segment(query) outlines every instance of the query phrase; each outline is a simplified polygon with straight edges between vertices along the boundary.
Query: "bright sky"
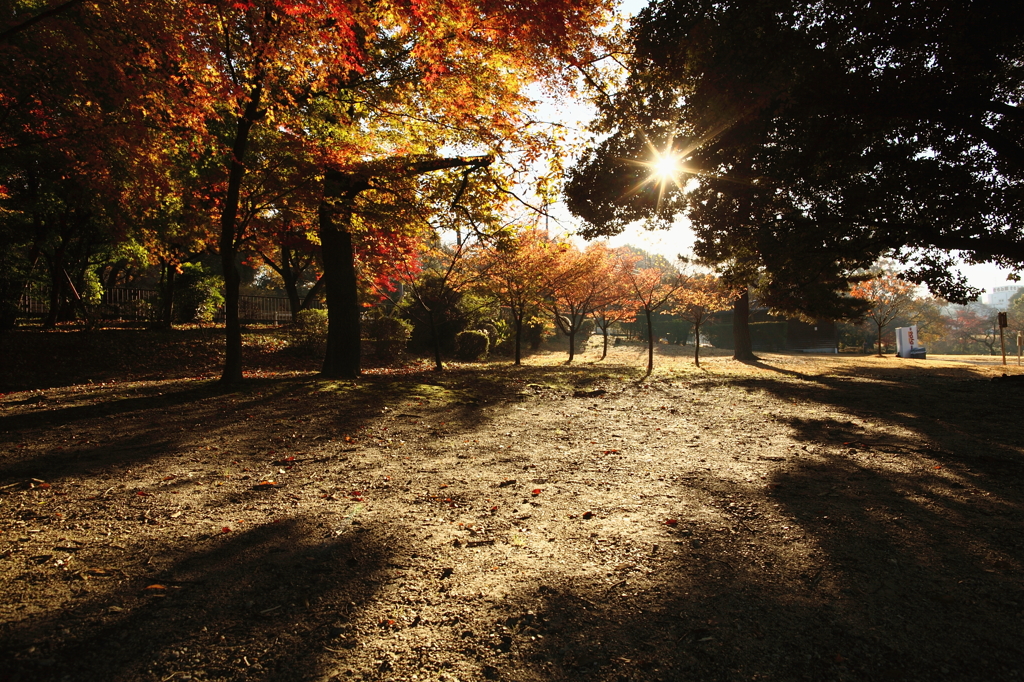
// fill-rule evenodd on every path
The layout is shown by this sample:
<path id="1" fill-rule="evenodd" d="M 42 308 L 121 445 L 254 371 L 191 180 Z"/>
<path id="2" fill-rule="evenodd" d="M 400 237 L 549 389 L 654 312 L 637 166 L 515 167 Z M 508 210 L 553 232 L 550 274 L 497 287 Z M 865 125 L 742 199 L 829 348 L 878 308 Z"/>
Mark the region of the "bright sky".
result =
<path id="1" fill-rule="evenodd" d="M 620 235 L 610 239 L 609 242 L 613 247 L 628 244 L 674 259 L 677 255 L 690 253 L 694 238 L 686 220 L 680 219 L 670 230 L 649 231 L 634 225 Z M 544 108 L 544 116 L 581 130 L 594 114 L 588 106 L 572 101 L 562 100 L 548 103 Z M 993 288 L 1007 283 L 1007 275 L 1012 273 L 989 264 L 983 265 L 962 265 L 962 270 L 972 285 L 989 291 Z M 562 204 L 552 207 L 552 213 L 558 220 L 551 222 L 551 228 L 571 232 L 579 224 Z M 647 4 L 645 0 L 622 0 L 619 5 L 621 13 L 631 16 L 635 14 Z M 989 298 L 983 294 L 981 301 L 986 302 Z"/>

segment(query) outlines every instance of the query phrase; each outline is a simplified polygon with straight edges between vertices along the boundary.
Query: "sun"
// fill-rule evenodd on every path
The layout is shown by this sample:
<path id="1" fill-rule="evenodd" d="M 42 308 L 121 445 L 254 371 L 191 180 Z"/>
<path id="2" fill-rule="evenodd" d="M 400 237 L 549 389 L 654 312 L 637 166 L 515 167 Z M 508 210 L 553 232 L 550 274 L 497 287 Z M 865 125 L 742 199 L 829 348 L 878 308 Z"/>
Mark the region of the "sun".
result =
<path id="1" fill-rule="evenodd" d="M 662 153 L 656 151 L 654 160 L 649 165 L 651 169 L 651 173 L 654 178 L 663 183 L 674 180 L 682 169 L 679 157 L 671 152 Z"/>

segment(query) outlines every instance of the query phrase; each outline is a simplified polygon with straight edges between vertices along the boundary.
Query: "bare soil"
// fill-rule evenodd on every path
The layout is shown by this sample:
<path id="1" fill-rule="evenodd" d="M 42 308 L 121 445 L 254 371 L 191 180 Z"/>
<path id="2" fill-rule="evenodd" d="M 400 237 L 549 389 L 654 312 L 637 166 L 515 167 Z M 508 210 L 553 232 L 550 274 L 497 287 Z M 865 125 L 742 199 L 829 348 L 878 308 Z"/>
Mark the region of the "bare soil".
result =
<path id="1" fill-rule="evenodd" d="M 1020 680 L 1024 672 L 1024 382 L 990 379 L 1021 368 L 959 361 L 768 354 L 750 366 L 713 352 L 695 369 L 691 349 L 660 347 L 655 374 L 643 379 L 644 350 L 620 346 L 603 362 L 592 349 L 567 367 L 562 354 L 542 353 L 518 369 L 503 361 L 455 366 L 440 375 L 421 365 L 371 371 L 357 383 L 321 380 L 312 359 L 290 354 L 270 337 L 250 337 L 251 379 L 232 389 L 217 384 L 218 340 L 199 331 L 175 337 L 17 333 L 4 340 L 0 422 L 0 681 L 97 680 Z"/>

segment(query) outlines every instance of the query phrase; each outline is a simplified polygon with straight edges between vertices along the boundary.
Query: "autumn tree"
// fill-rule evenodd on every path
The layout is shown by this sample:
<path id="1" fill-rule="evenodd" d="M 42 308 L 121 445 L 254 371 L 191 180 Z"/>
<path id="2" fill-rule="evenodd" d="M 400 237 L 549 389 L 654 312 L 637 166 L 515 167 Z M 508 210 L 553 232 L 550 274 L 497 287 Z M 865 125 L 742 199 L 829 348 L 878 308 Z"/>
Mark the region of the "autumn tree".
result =
<path id="1" fill-rule="evenodd" d="M 650 376 L 653 371 L 655 338 L 653 326 L 653 314 L 667 305 L 682 285 L 681 279 L 677 273 L 668 273 L 659 268 L 641 268 L 626 272 L 626 278 L 632 290 L 632 304 L 644 313 L 647 325 L 648 357 L 646 376 Z"/>
<path id="2" fill-rule="evenodd" d="M 432 347 L 436 371 L 443 371 L 443 346 L 446 339 L 452 339 L 469 316 L 480 312 L 486 305 L 477 305 L 475 310 L 465 310 L 466 303 L 476 281 L 477 273 L 469 262 L 471 254 L 501 229 L 496 212 L 503 202 L 491 192 L 481 191 L 481 183 L 472 181 L 474 167 L 470 166 L 457 172 L 450 172 L 438 182 L 432 184 L 432 197 L 425 197 L 415 208 L 424 212 L 423 218 L 431 231 L 416 260 L 406 260 L 399 265 L 396 274 L 404 284 L 404 294 L 408 301 L 404 311 L 429 332 L 429 340 Z"/>
<path id="3" fill-rule="evenodd" d="M 883 334 L 885 327 L 908 309 L 913 303 L 915 285 L 892 273 L 880 272 L 870 279 L 856 284 L 852 290 L 852 295 L 863 300 L 871 306 L 865 317 L 873 322 L 877 330 L 878 356 L 883 356 Z"/>
<path id="4" fill-rule="evenodd" d="M 693 327 L 694 341 L 694 363 L 699 368 L 700 338 L 701 327 L 716 313 L 728 309 L 739 294 L 736 290 L 726 286 L 722 279 L 711 274 L 689 274 L 682 276 L 680 285 L 673 298 L 670 309 L 673 314 L 691 323 Z"/>
<path id="5" fill-rule="evenodd" d="M 608 275 L 608 286 L 604 288 L 594 304 L 593 316 L 596 328 L 600 329 L 602 334 L 602 354 L 600 360 L 604 360 L 607 356 L 609 330 L 612 325 L 633 321 L 636 317 L 636 308 L 631 304 L 633 292 L 628 275 L 635 269 L 641 256 L 623 249 L 618 249 L 611 253 L 611 270 Z"/>
<path id="6" fill-rule="evenodd" d="M 592 28 L 603 21 L 610 7 L 604 0 L 560 0 L 523 10 L 522 3 L 452 2 L 440 6 L 391 2 L 368 5 L 326 0 L 294 3 L 275 0 L 133 3 L 116 1 L 108 3 L 72 3 L 59 13 L 16 12 L 0 43 L 0 58 L 13 76 L 0 84 L 0 106 L 6 109 L 0 147 L 62 139 L 74 131 L 107 129 L 116 121 L 133 121 L 136 131 L 172 130 L 218 148 L 223 175 L 210 193 L 219 230 L 218 244 L 226 286 L 226 357 L 222 379 L 235 382 L 241 378 L 241 329 L 238 318 L 239 260 L 253 222 L 244 213 L 246 177 L 284 147 L 307 178 L 324 178 L 327 197 L 314 210 L 350 215 L 353 207 L 336 206 L 346 193 L 338 185 L 358 186 L 368 165 L 401 169 L 407 159 L 439 158 L 438 149 L 457 149 L 458 157 L 527 148 L 524 165 L 543 142 L 525 113 L 533 106 L 524 86 L 557 74 L 569 61 L 585 60 L 593 41 Z M 354 264 L 337 270 L 334 301 L 354 299 Z M 324 247 L 335 255 L 358 252 L 345 247 L 345 237 L 332 241 L 338 222 L 322 221 L 328 234 Z M 351 347 L 347 347 L 348 363 L 324 362 L 327 374 L 358 374 Z M 358 347 L 358 319 L 344 302 L 349 346 Z M 71 84 L 59 93 L 37 86 L 51 81 Z M 325 273 L 336 265 L 325 258 Z M 328 346 L 333 358 L 339 345 Z"/>
<path id="7" fill-rule="evenodd" d="M 1010 301 L 1007 312 L 1009 320 L 1012 320 L 1012 326 L 1019 330 L 1024 329 L 1024 290 L 1016 294 Z"/>
<path id="8" fill-rule="evenodd" d="M 947 325 L 956 353 L 971 353 L 978 344 L 978 339 L 986 333 L 986 328 L 991 326 L 987 315 L 980 314 L 978 310 L 965 306 L 956 306 L 949 315 Z"/>
<path id="9" fill-rule="evenodd" d="M 525 324 L 538 313 L 543 304 L 548 291 L 545 274 L 551 269 L 557 257 L 557 246 L 550 241 L 544 231 L 537 228 L 525 228 L 512 235 L 500 237 L 492 243 L 480 248 L 473 259 L 486 291 L 490 291 L 508 311 L 514 329 L 514 365 L 521 366 L 522 350 L 522 337 Z"/>
<path id="10" fill-rule="evenodd" d="M 576 348 L 576 336 L 582 325 L 599 307 L 610 308 L 615 284 L 614 278 L 617 264 L 613 252 L 603 243 L 597 242 L 582 250 L 571 244 L 564 244 L 556 253 L 557 257 L 553 266 L 545 275 L 548 290 L 547 303 L 554 317 L 556 326 L 568 338 L 569 344 L 567 364 L 573 361 Z"/>

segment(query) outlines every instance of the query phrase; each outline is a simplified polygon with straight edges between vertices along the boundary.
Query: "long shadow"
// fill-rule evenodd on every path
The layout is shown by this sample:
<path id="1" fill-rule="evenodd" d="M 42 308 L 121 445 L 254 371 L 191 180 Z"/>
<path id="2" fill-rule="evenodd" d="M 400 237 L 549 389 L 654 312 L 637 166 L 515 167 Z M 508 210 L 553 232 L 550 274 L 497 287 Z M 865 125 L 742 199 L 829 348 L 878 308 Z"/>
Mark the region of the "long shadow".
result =
<path id="1" fill-rule="evenodd" d="M 1024 499 L 1019 391 L 999 390 L 1000 403 L 992 404 L 992 384 L 955 377 L 922 377 L 912 382 L 899 374 L 874 383 L 857 383 L 854 377 L 823 377 L 811 383 L 762 378 L 732 382 L 738 390 L 757 390 L 784 401 L 772 421 L 811 450 L 797 449 L 769 480 L 718 501 L 698 482 L 691 492 L 719 509 L 724 532 L 701 532 L 668 541 L 639 561 L 658 568 L 631 573 L 609 566 L 608 573 L 567 569 L 546 575 L 508 596 L 498 608 L 512 614 L 474 639 L 475 649 L 491 679 L 539 680 L 1018 680 L 1024 673 L 1024 646 L 1019 633 L 1024 610 Z M 784 406 L 790 399 L 805 402 L 832 413 L 820 418 L 788 418 Z M 750 511 L 758 506 L 778 509 L 776 517 Z M 644 548 L 634 547 L 624 554 L 640 557 Z"/>
<path id="2" fill-rule="evenodd" d="M 341 666 L 359 638 L 351 622 L 373 600 L 395 546 L 401 544 L 374 526 L 348 527 L 340 537 L 310 517 L 268 523 L 252 530 L 174 546 L 152 566 L 137 564 L 125 567 L 117 584 L 78 581 L 85 598 L 71 600 L 67 607 L 4 624 L 3 639 L 4 680 L 101 680 L 178 679 L 199 676 L 227 680 L 257 679 L 290 681 L 319 678 L 335 666 Z"/>
<path id="3" fill-rule="evenodd" d="M 327 394 L 319 402 L 308 399 L 319 385 L 314 379 L 252 379 L 240 387 L 225 387 L 216 382 L 205 382 L 199 386 L 178 382 L 160 383 L 145 387 L 146 395 L 125 398 L 113 393 L 100 404 L 84 404 L 0 417 L 0 442 L 32 444 L 38 439 L 52 439 L 59 429 L 80 430 L 97 434 L 87 445 L 72 443 L 47 448 L 18 450 L 0 466 L 0 482 L 29 477 L 52 479 L 70 477 L 102 469 L 142 464 L 157 458 L 188 452 L 199 439 L 224 439 L 226 452 L 236 459 L 255 450 L 273 449 L 275 432 L 268 419 L 287 425 L 288 432 L 309 431 L 311 438 L 322 434 L 313 432 L 321 421 L 330 420 L 333 430 L 355 431 L 380 414 L 384 398 L 350 392 Z"/>

